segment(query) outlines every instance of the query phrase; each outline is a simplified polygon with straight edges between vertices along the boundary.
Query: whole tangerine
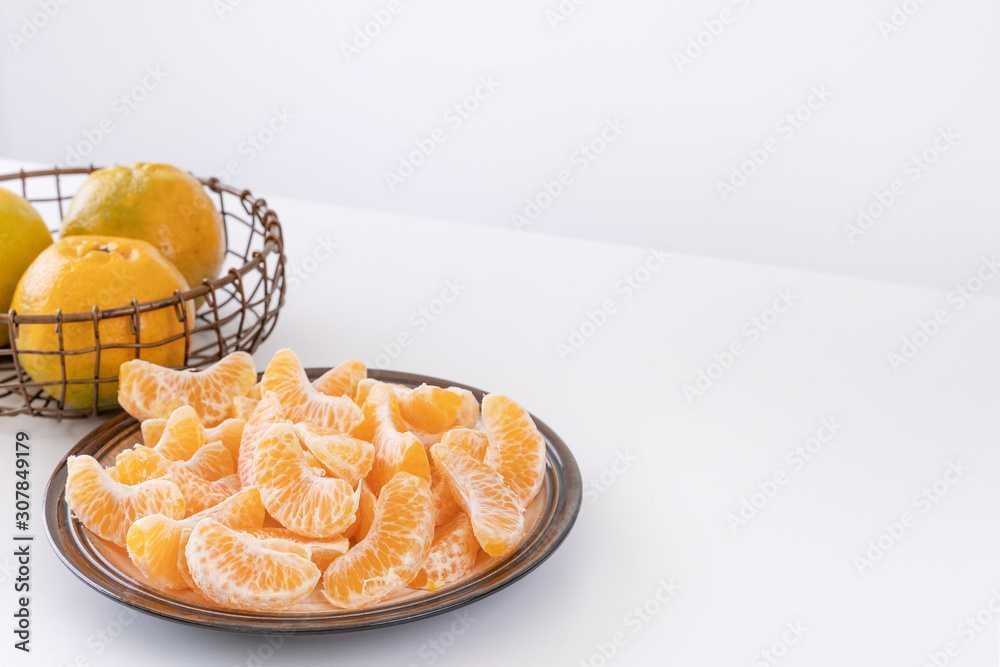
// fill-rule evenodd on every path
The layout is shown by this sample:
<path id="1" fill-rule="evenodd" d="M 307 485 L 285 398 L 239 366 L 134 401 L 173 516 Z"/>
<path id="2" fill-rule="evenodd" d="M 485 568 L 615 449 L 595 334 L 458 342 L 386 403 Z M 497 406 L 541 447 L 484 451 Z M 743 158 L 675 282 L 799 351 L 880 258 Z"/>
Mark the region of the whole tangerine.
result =
<path id="1" fill-rule="evenodd" d="M 90 174 L 77 190 L 63 219 L 61 233 L 63 237 L 82 235 L 104 235 L 139 239 L 149 242 L 177 267 L 191 286 L 196 288 L 205 279 L 215 279 L 219 274 L 226 254 L 226 231 L 221 215 L 199 181 L 186 172 L 170 165 L 149 163 L 138 163 L 128 166 L 115 166 L 97 170 Z"/>
<path id="2" fill-rule="evenodd" d="M 133 299 L 143 303 L 170 297 L 178 290 L 187 291 L 188 285 L 184 277 L 154 246 L 142 240 L 101 236 L 70 236 L 52 244 L 38 256 L 21 278 L 14 293 L 12 307 L 21 315 L 90 312 L 94 306 L 101 310 L 130 306 Z M 185 326 L 176 307 L 168 306 L 143 312 L 138 317 L 137 333 L 133 333 L 132 314 L 100 319 L 97 331 L 101 348 L 99 364 L 94 351 L 98 342 L 93 321 L 64 322 L 59 333 L 55 324 L 20 324 L 17 340 L 19 363 L 34 381 L 45 383 L 44 390 L 58 399 L 62 393 L 62 357 L 67 380 L 95 379 L 95 363 L 98 378 L 117 378 L 121 363 L 137 357 L 164 366 L 185 365 Z M 80 408 L 91 408 L 94 403 L 93 383 L 66 384 L 65 402 Z M 101 382 L 97 395 L 98 406 L 115 404 L 118 382 Z M 194 309 L 189 304 L 185 312 L 190 327 L 193 323 Z M 139 348 L 123 346 L 136 343 L 153 344 Z M 62 349 L 68 354 L 41 354 Z"/>

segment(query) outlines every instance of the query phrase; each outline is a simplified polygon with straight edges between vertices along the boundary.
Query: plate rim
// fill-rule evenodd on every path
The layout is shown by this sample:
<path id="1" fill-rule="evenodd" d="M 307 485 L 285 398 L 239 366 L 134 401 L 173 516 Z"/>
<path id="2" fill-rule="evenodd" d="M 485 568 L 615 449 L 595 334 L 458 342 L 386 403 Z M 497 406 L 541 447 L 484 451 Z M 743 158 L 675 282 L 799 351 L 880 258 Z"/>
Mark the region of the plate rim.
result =
<path id="1" fill-rule="evenodd" d="M 122 411 L 100 424 L 76 443 L 59 461 L 46 484 L 43 510 L 46 535 L 60 562 L 91 588 L 119 603 L 141 612 L 178 623 L 243 634 L 332 634 L 376 629 L 415 621 L 450 612 L 494 594 L 526 576 L 546 560 L 562 545 L 578 518 L 582 503 L 582 480 L 578 464 L 565 442 L 546 423 L 529 413 L 546 441 L 546 475 L 552 477 L 553 501 L 531 541 L 520 545 L 516 551 L 458 587 L 448 586 L 440 590 L 441 599 L 428 605 L 426 596 L 402 601 L 395 606 L 350 610 L 331 609 L 329 615 L 304 617 L 227 609 L 184 611 L 185 600 L 177 600 L 172 606 L 164 605 L 138 588 L 131 588 L 116 582 L 114 578 L 134 580 L 113 568 L 95 569 L 101 554 L 92 554 L 76 539 L 64 494 L 67 458 L 83 450 L 96 451 L 138 421 Z M 487 392 L 471 386 L 421 374 L 383 369 L 369 369 L 368 377 L 382 381 L 417 386 L 424 383 L 444 387 L 457 387 L 471 391 L 480 402 Z M 319 377 L 327 368 L 310 367 L 305 369 L 311 380 Z M 65 534 L 72 538 L 69 544 L 61 537 Z M 380 613 L 392 613 L 384 619 Z M 80 560 L 89 566 L 82 569 Z M 407 611 L 413 605 L 418 609 Z"/>

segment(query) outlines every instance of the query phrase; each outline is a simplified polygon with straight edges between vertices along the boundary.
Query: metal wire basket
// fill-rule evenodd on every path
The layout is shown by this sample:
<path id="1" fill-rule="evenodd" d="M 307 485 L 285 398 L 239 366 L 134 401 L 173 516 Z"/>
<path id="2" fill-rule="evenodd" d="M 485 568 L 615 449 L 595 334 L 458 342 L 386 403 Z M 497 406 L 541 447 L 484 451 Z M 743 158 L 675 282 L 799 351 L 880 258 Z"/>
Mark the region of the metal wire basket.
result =
<path id="1" fill-rule="evenodd" d="M 211 178 L 199 180 L 216 202 L 225 224 L 227 252 L 221 276 L 157 301 L 140 303 L 135 300 L 128 306 L 105 310 L 94 307 L 90 312 L 20 315 L 13 310 L 0 315 L 0 326 L 8 328 L 11 346 L 0 348 L 0 416 L 23 414 L 58 418 L 95 416 L 100 412 L 118 410 L 116 405 L 99 405 L 98 392 L 100 384 L 117 382 L 117 377 L 97 378 L 101 349 L 133 349 L 136 359 L 143 348 L 159 346 L 184 338 L 185 368 L 202 369 L 237 349 L 252 353 L 273 330 L 285 297 L 285 261 L 281 226 L 276 213 L 268 208 L 264 200 Z M 30 202 L 47 221 L 62 220 L 66 205 L 86 176 L 99 167 L 91 166 L 83 168 L 57 168 L 0 175 L 0 186 L 18 193 Z M 183 326 L 183 333 L 158 340 L 139 340 L 140 314 L 168 308 Z M 18 333 L 21 324 L 50 324 L 59 339 L 58 351 L 18 349 Z M 17 354 L 60 355 L 61 381 L 33 381 L 21 366 Z M 95 347 L 79 350 L 63 351 L 62 324 L 74 322 L 93 322 Z M 98 323 L 111 318 L 129 318 L 134 342 L 101 343 Z M 90 378 L 70 379 L 66 378 L 66 359 L 70 354 L 95 354 L 95 373 Z M 75 408 L 64 400 L 69 385 L 84 385 L 93 388 L 93 407 Z M 193 320 L 188 317 L 188 304 L 200 304 Z M 50 393 L 43 386 L 60 388 Z"/>

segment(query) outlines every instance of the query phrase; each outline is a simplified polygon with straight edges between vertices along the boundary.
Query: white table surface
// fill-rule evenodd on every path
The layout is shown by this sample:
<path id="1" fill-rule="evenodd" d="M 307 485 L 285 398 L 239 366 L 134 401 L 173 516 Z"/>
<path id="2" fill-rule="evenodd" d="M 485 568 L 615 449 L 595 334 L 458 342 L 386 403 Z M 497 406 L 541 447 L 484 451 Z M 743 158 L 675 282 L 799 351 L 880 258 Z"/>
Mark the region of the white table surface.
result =
<path id="1" fill-rule="evenodd" d="M 270 638 L 215 632 L 134 613 L 88 588 L 60 563 L 44 538 L 41 509 L 43 486 L 60 457 L 99 422 L 0 419 L 3 441 L 0 469 L 9 471 L 1 539 L 13 544 L 13 433 L 25 429 L 33 442 L 32 653 L 15 652 L 11 632 L 4 630 L 3 663 L 42 665 L 516 665 L 923 665 L 937 652 L 953 666 L 997 665 L 1000 600 L 1000 450 L 1000 349 L 1000 277 L 961 308 L 943 292 L 673 254 L 630 299 L 614 287 L 650 258 L 649 250 L 478 228 L 268 197 L 285 226 L 289 262 L 300 267 L 326 239 L 339 247 L 290 293 L 273 334 L 254 355 L 260 369 L 277 348 L 293 347 L 307 365 L 326 366 L 356 355 L 374 362 L 382 344 L 409 332 L 413 340 L 388 367 L 447 378 L 513 396 L 563 435 L 589 482 L 579 520 L 563 546 L 535 572 L 511 587 L 457 612 L 388 629 L 333 636 Z M 887 356 L 940 308 L 949 319 L 911 362 L 894 371 Z M 556 346 L 609 298 L 617 309 L 578 352 L 562 360 Z M 703 395 L 689 402 L 682 388 L 736 341 L 744 351 Z M 734 531 L 728 516 L 774 475 L 785 482 L 747 524 Z M 0 604 L 9 628 L 15 602 L 12 547 L 0 548 Z M 740 330 L 771 306 L 781 291 L 791 292 L 793 304 L 755 341 Z M 906 512 L 908 524 L 882 557 L 860 573 L 857 558 Z M 460 284 L 460 296 L 423 330 L 410 317 L 438 297 L 449 280 Z M 835 435 L 806 463 L 788 454 L 817 434 L 825 420 L 837 424 Z M 918 494 L 944 478 L 944 495 L 932 503 Z M 975 275 L 982 258 L 972 255 L 963 281 Z M 966 619 L 979 612 L 985 624 L 978 632 Z"/>

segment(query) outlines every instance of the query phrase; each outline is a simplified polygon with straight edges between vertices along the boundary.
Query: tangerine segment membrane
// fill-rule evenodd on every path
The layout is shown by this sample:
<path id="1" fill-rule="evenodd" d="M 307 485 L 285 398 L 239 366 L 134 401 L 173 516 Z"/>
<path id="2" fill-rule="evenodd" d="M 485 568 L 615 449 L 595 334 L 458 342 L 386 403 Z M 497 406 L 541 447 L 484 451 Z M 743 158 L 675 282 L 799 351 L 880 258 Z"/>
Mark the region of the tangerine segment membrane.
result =
<path id="1" fill-rule="evenodd" d="M 276 527 L 260 527 L 242 531 L 258 540 L 280 540 L 293 543 L 306 549 L 309 558 L 323 571 L 335 558 L 345 553 L 349 547 L 349 542 L 346 537 L 336 536 L 321 539 L 304 537 L 287 529 Z"/>
<path id="2" fill-rule="evenodd" d="M 67 476 L 65 495 L 67 504 L 75 516 L 94 534 L 119 546 L 125 547 L 127 532 L 132 523 L 141 517 L 158 513 L 174 519 L 181 518 L 185 513 L 185 500 L 177 485 L 166 479 L 153 479 L 131 486 L 115 481 L 92 456 L 72 456 L 67 459 Z"/>
<path id="3" fill-rule="evenodd" d="M 504 480 L 489 466 L 462 452 L 438 444 L 431 448 L 431 455 L 434 462 L 441 470 L 447 480 L 455 499 L 470 518 L 476 537 L 486 554 L 496 557 L 506 555 L 518 544 L 524 533 L 523 509 L 514 493 L 504 484 Z"/>
<path id="4" fill-rule="evenodd" d="M 479 550 L 479 544 L 467 514 L 459 512 L 451 521 L 437 528 L 433 542 L 422 572 L 417 578 L 422 580 L 420 587 L 434 590 L 438 587 L 454 582 L 468 572 L 474 566 Z"/>
<path id="5" fill-rule="evenodd" d="M 517 403 L 506 397 L 498 394 L 488 394 L 483 398 L 482 413 L 484 427 L 489 442 L 484 461 L 499 474 L 514 493 L 522 507 L 526 507 L 540 490 L 544 477 L 546 457 L 546 444 L 527 411 Z"/>
<path id="6" fill-rule="evenodd" d="M 359 496 L 358 505 L 355 522 L 349 528 L 344 531 L 343 536 L 349 538 L 352 544 L 356 544 L 366 537 L 374 520 L 376 501 L 376 496 L 371 491 L 363 479 L 358 486 L 357 492 Z"/>
<path id="7" fill-rule="evenodd" d="M 325 395 L 316 390 L 309 381 L 304 370 L 295 353 L 288 349 L 283 349 L 275 353 L 265 371 L 261 381 L 261 392 L 263 396 L 272 391 L 278 399 L 287 418 L 295 422 L 307 422 L 336 430 L 343 433 L 350 433 L 362 420 L 363 416 L 361 410 L 350 398 Z"/>
<path id="8" fill-rule="evenodd" d="M 262 528 L 265 513 L 258 490 L 252 487 L 228 498 L 217 505 L 184 519 L 175 519 L 159 514 L 148 515 L 135 521 L 127 531 L 126 546 L 129 557 L 143 575 L 156 584 L 171 590 L 177 590 L 190 587 L 178 564 L 183 555 L 181 536 L 185 530 L 191 531 L 200 519 L 210 517 L 231 528 L 253 530 Z"/>
<path id="9" fill-rule="evenodd" d="M 256 370 L 252 357 L 246 352 L 238 351 L 227 355 L 204 371 L 173 370 L 139 359 L 124 362 L 119 369 L 119 383 L 118 402 L 126 412 L 140 421 L 151 418 L 167 418 L 174 409 L 186 405 L 193 407 L 206 427 L 215 427 L 231 416 L 233 397 L 246 396 L 256 381 Z"/>
<path id="10" fill-rule="evenodd" d="M 242 432 L 237 464 L 238 473 L 242 487 L 247 488 L 256 484 L 255 454 L 258 442 L 269 427 L 284 420 L 284 416 L 279 402 L 275 396 L 269 395 L 259 402 L 248 419 Z"/>
<path id="11" fill-rule="evenodd" d="M 342 479 L 318 476 L 309 465 L 291 424 L 287 423 L 270 426 L 256 446 L 255 463 L 258 487 L 267 512 L 282 525 L 300 535 L 315 538 L 325 538 L 337 535 L 354 523 L 358 497 L 349 483 Z"/>
<path id="12" fill-rule="evenodd" d="M 282 609 L 296 603 L 310 594 L 320 578 L 320 570 L 311 560 L 300 553 L 269 548 L 259 540 L 238 531 L 226 527 L 214 519 L 206 518 L 198 522 L 184 547 L 188 571 L 198 591 L 215 603 L 226 607 L 254 611 L 269 611 Z"/>
<path id="13" fill-rule="evenodd" d="M 186 405 L 179 407 L 172 411 L 165 425 L 163 432 L 153 448 L 167 458 L 176 461 L 189 459 L 206 441 L 205 430 L 200 418 L 194 408 Z"/>
<path id="14" fill-rule="evenodd" d="M 488 447 L 488 440 L 486 434 L 480 431 L 468 428 L 461 427 L 452 429 L 445 433 L 440 440 L 442 444 L 465 453 L 480 461 L 484 461 Z"/>
<path id="15" fill-rule="evenodd" d="M 352 398 L 359 382 L 367 377 L 367 369 L 360 359 L 350 359 L 329 370 L 312 383 L 314 388 L 321 393 L 331 396 L 345 396 Z"/>
<path id="16" fill-rule="evenodd" d="M 306 449 L 324 469 L 334 476 L 346 480 L 353 488 L 369 472 L 374 462 L 374 446 L 369 442 L 316 425 L 304 423 L 294 425 L 296 434 Z"/>
<path id="17" fill-rule="evenodd" d="M 406 472 L 399 472 L 383 488 L 376 503 L 374 520 L 367 536 L 342 556 L 334 560 L 324 573 L 322 593 L 333 606 L 346 609 L 356 609 L 372 605 L 403 588 L 415 577 L 422 567 L 430 550 L 434 535 L 432 501 L 428 481 Z"/>
<path id="18" fill-rule="evenodd" d="M 382 487 L 399 472 L 404 471 L 430 481 L 430 467 L 425 448 L 419 439 L 411 433 L 406 431 L 398 406 L 398 399 L 390 385 L 381 384 L 372 388 L 365 404 L 365 420 L 372 422 L 374 429 L 373 440 L 375 455 L 373 465 L 366 479 L 373 492 L 378 496 Z"/>

